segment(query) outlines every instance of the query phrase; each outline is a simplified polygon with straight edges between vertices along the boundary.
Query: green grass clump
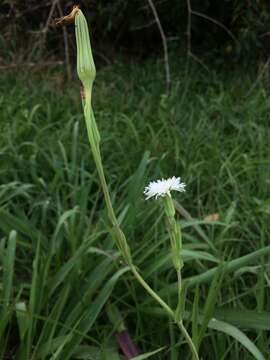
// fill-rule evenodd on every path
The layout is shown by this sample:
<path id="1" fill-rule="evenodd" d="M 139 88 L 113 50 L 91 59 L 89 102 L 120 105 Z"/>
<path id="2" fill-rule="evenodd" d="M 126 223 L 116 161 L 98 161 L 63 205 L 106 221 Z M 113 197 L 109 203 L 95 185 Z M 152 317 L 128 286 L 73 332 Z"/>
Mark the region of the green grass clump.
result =
<path id="1" fill-rule="evenodd" d="M 249 98 L 245 96 L 254 79 L 240 72 L 234 74 L 202 73 L 201 69 L 193 69 L 187 75 L 181 66 L 173 66 L 173 83 L 171 97 L 165 96 L 161 64 L 127 65 L 117 62 L 112 66 L 102 69 L 99 73 L 93 95 L 96 120 L 102 135 L 102 153 L 105 171 L 113 198 L 113 206 L 131 247 L 134 261 L 147 281 L 172 307 L 177 303 L 176 275 L 172 270 L 168 247 L 168 236 L 163 224 L 163 212 L 158 203 L 145 202 L 142 192 L 149 179 L 179 175 L 187 185 L 187 191 L 175 205 L 182 223 L 185 266 L 183 270 L 183 279 L 188 287 L 185 320 L 193 319 L 189 330 L 201 345 L 201 357 L 208 359 L 267 359 L 269 351 L 270 310 L 269 291 L 269 223 L 270 203 L 269 102 L 266 85 L 257 87 Z M 1 290 L 0 353 L 1 358 L 44 359 L 118 358 L 114 336 L 115 327 L 109 321 L 104 306 L 109 300 L 119 309 L 129 330 L 142 353 L 166 346 L 165 350 L 154 355 L 155 359 L 179 359 L 188 353 L 178 333 L 168 321 L 167 317 L 145 293 L 122 263 L 111 238 L 100 186 L 89 149 L 79 95 L 79 82 L 71 84 L 62 83 L 60 72 L 41 75 L 32 78 L 7 74 L 2 76 L 0 85 L 1 161 L 0 178 Z M 206 216 L 219 213 L 219 221 L 207 223 L 203 220 Z"/>

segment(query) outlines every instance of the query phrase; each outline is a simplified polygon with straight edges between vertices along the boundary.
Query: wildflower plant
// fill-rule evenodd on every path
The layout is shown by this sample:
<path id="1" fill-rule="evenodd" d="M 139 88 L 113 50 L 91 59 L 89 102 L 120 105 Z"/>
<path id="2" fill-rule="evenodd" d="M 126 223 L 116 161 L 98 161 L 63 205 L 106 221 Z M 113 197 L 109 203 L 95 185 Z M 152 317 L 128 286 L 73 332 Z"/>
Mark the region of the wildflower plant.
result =
<path id="1" fill-rule="evenodd" d="M 170 192 L 173 190 L 178 191 L 184 191 L 185 185 L 181 182 L 179 178 L 173 178 L 152 183 L 145 189 L 145 194 L 147 198 L 156 197 L 162 197 L 163 199 L 165 212 L 168 220 L 173 263 L 177 273 L 179 292 L 177 310 L 175 311 L 147 284 L 133 263 L 130 248 L 124 233 L 121 229 L 113 208 L 109 191 L 104 172 L 103 167 L 100 149 L 100 136 L 92 107 L 92 89 L 96 74 L 95 65 L 93 59 L 87 22 L 82 12 L 78 7 L 74 7 L 70 15 L 63 18 L 63 22 L 75 21 L 75 27 L 77 50 L 77 68 L 78 76 L 82 83 L 83 87 L 83 92 L 82 103 L 89 141 L 104 196 L 108 214 L 111 225 L 111 231 L 116 244 L 124 260 L 137 280 L 144 288 L 159 304 L 164 309 L 168 315 L 178 326 L 189 346 L 194 360 L 199 360 L 196 349 L 191 339 L 182 322 L 181 315 L 182 301 L 181 278 L 181 269 L 183 265 L 181 254 L 182 244 L 180 227 L 175 218 L 175 212 Z"/>
<path id="2" fill-rule="evenodd" d="M 174 319 L 181 331 L 186 335 L 187 340 L 189 337 L 182 321 L 182 315 L 185 303 L 185 297 L 182 286 L 182 281 L 181 270 L 183 266 L 182 251 L 182 237 L 180 223 L 176 219 L 175 209 L 171 193 L 172 191 L 185 192 L 186 183 L 182 183 L 180 178 L 172 177 L 173 178 L 159 180 L 152 182 L 145 188 L 144 193 L 147 200 L 153 197 L 157 199 L 161 196 L 163 202 L 164 210 L 167 219 L 171 250 L 172 262 L 177 275 L 178 293 L 178 300 L 176 309 L 174 315 Z M 188 341 L 194 356 L 196 357 L 196 350 L 190 338 Z"/>
<path id="3" fill-rule="evenodd" d="M 145 189 L 144 193 L 146 197 L 146 200 L 152 197 L 159 198 L 157 197 L 162 197 L 165 212 L 168 224 L 169 235 L 170 239 L 171 251 L 173 265 L 175 269 L 177 274 L 178 286 L 178 302 L 175 317 L 178 324 L 182 318 L 182 311 L 184 304 L 184 296 L 182 295 L 182 291 L 181 270 L 183 266 L 182 253 L 182 237 L 181 230 L 179 222 L 175 219 L 175 209 L 171 195 L 171 191 L 184 192 L 186 184 L 182 183 L 180 178 L 173 177 L 166 180 L 162 179 L 155 182 L 151 182 Z"/>

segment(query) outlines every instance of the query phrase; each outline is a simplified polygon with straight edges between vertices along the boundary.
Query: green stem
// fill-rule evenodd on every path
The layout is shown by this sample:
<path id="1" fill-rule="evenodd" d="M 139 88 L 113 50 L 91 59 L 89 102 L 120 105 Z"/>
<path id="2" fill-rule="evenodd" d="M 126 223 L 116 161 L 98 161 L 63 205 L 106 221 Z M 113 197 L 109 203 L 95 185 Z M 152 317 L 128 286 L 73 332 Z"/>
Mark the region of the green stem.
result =
<path id="1" fill-rule="evenodd" d="M 173 320 L 174 320 L 175 316 L 174 311 L 160 298 L 156 292 L 152 290 L 152 289 L 145 281 L 136 269 L 136 268 L 133 264 L 131 267 L 131 270 L 135 277 L 138 281 L 144 288 L 149 294 L 152 298 L 154 298 Z"/>
<path id="2" fill-rule="evenodd" d="M 175 319 L 175 314 L 173 310 L 158 296 L 144 280 L 141 276 L 136 269 L 134 265 L 131 265 L 131 270 L 138 281 L 144 288 L 160 305 L 167 313 L 174 321 Z M 183 321 L 180 321 L 176 323 L 187 342 L 191 351 L 194 360 L 199 360 L 199 357 L 197 351 L 193 342 L 182 322 Z"/>
<path id="3" fill-rule="evenodd" d="M 182 318 L 182 302 L 185 300 L 182 297 L 182 281 L 181 272 L 181 268 L 179 268 L 175 271 L 177 272 L 177 277 L 178 295 L 178 301 L 176 309 L 176 317 L 177 321 L 180 321 Z"/>
<path id="4" fill-rule="evenodd" d="M 141 276 L 136 269 L 134 265 L 131 265 L 131 270 L 135 277 L 138 281 L 144 288 L 149 294 L 150 296 L 154 298 L 173 320 L 175 320 L 175 313 L 152 289 L 144 280 Z M 193 342 L 182 322 L 183 321 L 180 321 L 176 323 L 187 342 L 191 351 L 194 360 L 199 360 L 199 357 L 197 351 Z"/>
<path id="5" fill-rule="evenodd" d="M 174 319 L 187 342 L 189 346 L 192 353 L 193 360 L 199 360 L 198 354 L 195 346 L 192 340 L 182 322 L 182 309 L 184 298 L 182 295 L 182 284 L 181 269 L 183 265 L 182 254 L 181 256 L 182 246 L 182 238 L 181 229 L 179 224 L 175 218 L 175 210 L 173 202 L 171 196 L 166 196 L 164 199 L 164 207 L 166 215 L 168 220 L 169 226 L 169 232 L 171 243 L 171 248 L 173 264 L 177 274 L 177 283 L 178 301 L 174 316 Z"/>
<path id="6" fill-rule="evenodd" d="M 183 321 L 181 321 L 177 323 L 177 324 L 179 328 L 186 340 L 188 344 L 193 356 L 193 360 L 200 360 L 195 346 L 185 327 L 182 322 Z"/>

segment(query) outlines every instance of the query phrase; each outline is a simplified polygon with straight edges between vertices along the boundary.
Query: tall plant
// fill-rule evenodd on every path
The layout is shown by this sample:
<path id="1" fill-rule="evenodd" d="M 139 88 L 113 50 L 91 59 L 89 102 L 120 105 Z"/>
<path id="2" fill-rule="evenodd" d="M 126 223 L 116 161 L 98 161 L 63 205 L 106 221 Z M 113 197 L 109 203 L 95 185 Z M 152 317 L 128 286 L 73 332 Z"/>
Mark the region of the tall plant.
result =
<path id="1" fill-rule="evenodd" d="M 100 183 L 104 196 L 108 215 L 111 225 L 111 232 L 117 246 L 124 260 L 137 280 L 154 300 L 163 308 L 171 319 L 176 323 L 187 342 L 194 359 L 199 360 L 197 350 L 182 321 L 182 313 L 184 298 L 182 293 L 181 280 L 181 269 L 183 265 L 181 254 L 181 233 L 179 224 L 175 218 L 175 213 L 171 194 L 171 190 L 184 191 L 184 184 L 180 182 L 179 178 L 175 178 L 150 183 L 145 190 L 146 198 L 163 196 L 165 213 L 168 219 L 173 265 L 177 273 L 178 281 L 178 304 L 175 311 L 148 285 L 139 272 L 133 262 L 131 252 L 125 235 L 120 226 L 114 211 L 107 183 L 104 172 L 100 148 L 100 134 L 97 125 L 92 107 L 92 89 L 96 74 L 96 69 L 93 59 L 87 22 L 82 12 L 78 7 L 74 7 L 71 14 L 59 20 L 59 22 L 71 21 L 75 20 L 75 26 L 77 50 L 77 70 L 78 76 L 82 83 L 83 89 L 82 103 L 88 136 L 91 150 L 98 173 Z"/>

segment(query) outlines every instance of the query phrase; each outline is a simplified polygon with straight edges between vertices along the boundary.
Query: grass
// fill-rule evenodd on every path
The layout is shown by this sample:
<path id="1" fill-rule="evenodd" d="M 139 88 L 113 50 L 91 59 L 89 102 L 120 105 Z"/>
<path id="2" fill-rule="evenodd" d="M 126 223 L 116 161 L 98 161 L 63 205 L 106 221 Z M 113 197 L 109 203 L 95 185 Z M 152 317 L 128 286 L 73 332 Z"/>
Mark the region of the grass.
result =
<path id="1" fill-rule="evenodd" d="M 244 97 L 255 78 L 251 75 L 232 71 L 230 75 L 213 71 L 205 73 L 200 69 L 191 69 L 187 76 L 184 68 L 175 65 L 173 69 L 174 82 L 171 97 L 164 95 L 163 69 L 160 64 L 128 65 L 116 62 L 113 66 L 102 69 L 98 74 L 94 92 L 94 107 L 102 138 L 101 146 L 107 178 L 113 197 L 114 207 L 131 246 L 135 264 L 158 293 L 173 306 L 177 303 L 176 280 L 169 255 L 167 233 L 163 223 L 162 208 L 158 202 L 144 201 L 142 191 L 150 179 L 180 175 L 187 185 L 187 193 L 177 195 L 176 207 L 182 221 L 185 264 L 183 274 L 187 287 L 186 323 L 195 340 L 201 343 L 200 352 L 203 359 L 267 359 L 269 352 L 270 309 L 269 294 L 269 232 L 270 194 L 269 113 L 268 84 L 266 78 L 249 97 Z M 176 360 L 188 354 L 188 348 L 180 345 L 183 340 L 164 314 L 134 279 L 122 262 L 111 238 L 102 196 L 89 148 L 79 96 L 79 82 L 65 84 L 59 71 L 31 76 L 9 74 L 2 75 L 0 103 L 1 132 L 0 137 L 0 179 L 1 289 L 0 354 L 1 358 L 36 359 L 112 359 L 119 359 L 114 333 L 118 325 L 111 323 L 104 308 L 109 302 L 117 306 L 134 340 L 143 354 L 166 346 L 162 351 L 154 354 L 152 358 Z M 208 223 L 203 218 L 216 212 L 220 220 Z"/>

